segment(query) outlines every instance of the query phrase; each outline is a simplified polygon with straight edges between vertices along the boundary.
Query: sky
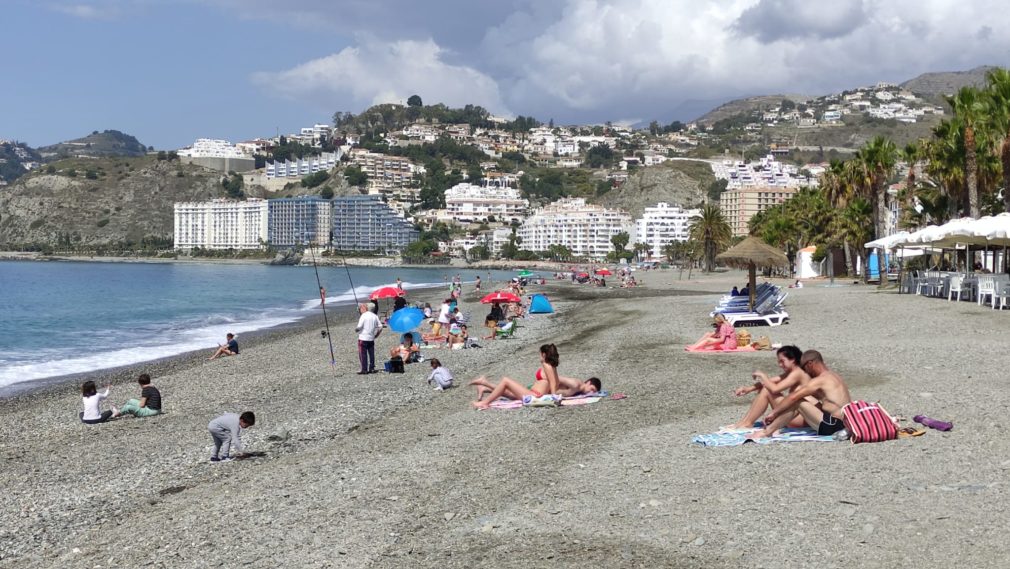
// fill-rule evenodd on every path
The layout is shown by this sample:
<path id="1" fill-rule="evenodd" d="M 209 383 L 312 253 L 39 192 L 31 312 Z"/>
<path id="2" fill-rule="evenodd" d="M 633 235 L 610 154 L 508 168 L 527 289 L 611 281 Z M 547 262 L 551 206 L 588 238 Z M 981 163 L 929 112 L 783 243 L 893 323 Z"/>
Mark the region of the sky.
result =
<path id="1" fill-rule="evenodd" d="M 79 137 L 96 130 L 117 129 L 159 149 L 179 148 L 205 137 L 238 141 L 330 122 L 334 111 L 358 112 L 378 102 L 402 102 L 415 93 L 427 104 L 479 104 L 499 116 L 530 115 L 559 124 L 690 120 L 720 103 L 739 97 L 779 93 L 819 95 L 880 81 L 900 82 L 929 71 L 965 70 L 981 65 L 1008 65 L 1010 57 L 1010 11 L 997 1 L 903 0 L 284 0 L 0 0 L 0 24 L 6 55 L 0 82 L 0 136 L 39 146 Z"/>

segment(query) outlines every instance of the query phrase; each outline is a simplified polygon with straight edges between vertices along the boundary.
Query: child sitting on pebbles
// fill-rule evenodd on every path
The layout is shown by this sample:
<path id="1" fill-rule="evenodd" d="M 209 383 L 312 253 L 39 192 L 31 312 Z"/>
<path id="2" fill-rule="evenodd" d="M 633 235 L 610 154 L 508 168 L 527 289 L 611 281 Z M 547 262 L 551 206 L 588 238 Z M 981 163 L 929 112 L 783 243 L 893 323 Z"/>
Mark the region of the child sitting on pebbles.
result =
<path id="1" fill-rule="evenodd" d="M 84 424 L 93 424 L 104 423 L 111 419 L 119 416 L 120 412 L 113 405 L 112 410 L 100 411 L 101 402 L 107 398 L 111 388 L 111 384 L 106 386 L 106 389 L 100 393 L 98 392 L 94 381 L 87 381 L 82 386 L 82 400 L 84 411 L 78 415 Z"/>
<path id="2" fill-rule="evenodd" d="M 427 380 L 429 385 L 435 384 L 435 390 L 444 390 L 452 387 L 453 381 L 453 377 L 450 371 L 442 365 L 440 361 L 436 358 L 430 360 L 432 371 Z"/>

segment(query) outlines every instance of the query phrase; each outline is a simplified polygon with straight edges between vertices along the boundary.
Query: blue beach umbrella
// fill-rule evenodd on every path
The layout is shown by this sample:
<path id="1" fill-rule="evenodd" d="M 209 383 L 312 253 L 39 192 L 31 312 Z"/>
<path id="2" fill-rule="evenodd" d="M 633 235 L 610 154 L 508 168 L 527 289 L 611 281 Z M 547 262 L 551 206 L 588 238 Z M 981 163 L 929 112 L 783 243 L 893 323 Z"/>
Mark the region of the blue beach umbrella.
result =
<path id="1" fill-rule="evenodd" d="M 399 333 L 405 333 L 417 328 L 424 319 L 424 314 L 422 310 L 417 308 L 404 308 L 394 312 L 389 319 L 389 328 L 393 331 Z"/>

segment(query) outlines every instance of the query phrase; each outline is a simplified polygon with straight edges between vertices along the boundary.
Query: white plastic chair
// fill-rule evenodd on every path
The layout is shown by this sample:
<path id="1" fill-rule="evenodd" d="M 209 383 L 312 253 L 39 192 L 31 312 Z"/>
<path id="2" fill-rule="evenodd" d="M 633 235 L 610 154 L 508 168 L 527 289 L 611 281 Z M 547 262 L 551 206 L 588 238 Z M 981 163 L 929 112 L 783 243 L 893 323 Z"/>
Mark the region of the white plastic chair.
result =
<path id="1" fill-rule="evenodd" d="M 960 301 L 963 293 L 967 292 L 963 285 L 964 277 L 956 275 L 950 277 L 948 292 L 948 301 L 951 301 L 955 293 L 957 293 L 957 300 Z"/>
<path id="2" fill-rule="evenodd" d="M 995 310 L 995 295 L 996 291 L 995 284 L 995 280 L 993 276 L 980 275 L 978 278 L 978 286 L 977 303 L 981 306 L 984 301 L 986 296 L 990 297 Z"/>

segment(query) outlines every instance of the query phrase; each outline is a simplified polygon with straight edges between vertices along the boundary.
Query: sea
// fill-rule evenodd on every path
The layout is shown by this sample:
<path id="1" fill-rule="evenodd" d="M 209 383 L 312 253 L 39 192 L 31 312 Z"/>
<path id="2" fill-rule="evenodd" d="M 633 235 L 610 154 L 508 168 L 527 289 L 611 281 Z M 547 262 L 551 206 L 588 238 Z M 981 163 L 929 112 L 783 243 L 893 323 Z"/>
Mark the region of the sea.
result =
<path id="1" fill-rule="evenodd" d="M 121 263 L 0 261 L 0 393 L 23 383 L 141 363 L 196 350 L 211 350 L 224 341 L 225 333 L 241 334 L 297 322 L 320 312 L 319 290 L 315 268 L 251 264 Z M 449 267 L 429 268 L 318 267 L 318 277 L 327 292 L 327 308 L 354 303 L 355 298 L 364 299 L 379 286 L 393 285 L 398 277 L 406 290 L 446 286 L 457 273 L 465 283 L 472 283 L 476 276 L 501 282 L 515 275 L 504 271 L 475 271 Z"/>

